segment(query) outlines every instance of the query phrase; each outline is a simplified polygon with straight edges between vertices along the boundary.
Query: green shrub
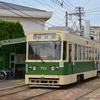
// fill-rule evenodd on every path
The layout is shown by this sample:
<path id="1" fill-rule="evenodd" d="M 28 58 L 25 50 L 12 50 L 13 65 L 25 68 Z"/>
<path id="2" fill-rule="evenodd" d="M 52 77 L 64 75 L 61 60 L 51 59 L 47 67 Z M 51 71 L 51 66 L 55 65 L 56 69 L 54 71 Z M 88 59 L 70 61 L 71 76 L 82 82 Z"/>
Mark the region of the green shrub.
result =
<path id="1" fill-rule="evenodd" d="M 11 21 L 13 22 L 9 21 L 5 21 L 1 19 L 0 20 L 0 42 L 2 40 L 11 39 L 18 38 L 25 37 L 24 31 L 22 26 L 18 20 L 17 22 Z"/>

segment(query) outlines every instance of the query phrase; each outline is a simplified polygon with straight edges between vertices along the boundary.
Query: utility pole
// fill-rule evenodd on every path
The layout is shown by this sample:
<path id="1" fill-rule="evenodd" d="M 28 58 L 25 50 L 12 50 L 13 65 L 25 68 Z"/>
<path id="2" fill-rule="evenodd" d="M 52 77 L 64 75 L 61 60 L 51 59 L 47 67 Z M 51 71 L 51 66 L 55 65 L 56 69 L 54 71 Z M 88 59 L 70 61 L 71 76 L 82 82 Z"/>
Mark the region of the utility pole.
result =
<path id="1" fill-rule="evenodd" d="M 79 21 L 80 31 L 81 34 L 81 22 L 82 18 L 81 18 L 84 13 L 81 11 L 84 11 L 84 8 L 82 7 L 76 7 L 75 10 L 76 11 L 78 12 L 76 13 L 79 17 Z"/>
<path id="2" fill-rule="evenodd" d="M 68 17 L 67 12 L 66 10 L 66 22 L 65 23 L 67 28 L 68 26 L 68 19 L 67 15 Z"/>

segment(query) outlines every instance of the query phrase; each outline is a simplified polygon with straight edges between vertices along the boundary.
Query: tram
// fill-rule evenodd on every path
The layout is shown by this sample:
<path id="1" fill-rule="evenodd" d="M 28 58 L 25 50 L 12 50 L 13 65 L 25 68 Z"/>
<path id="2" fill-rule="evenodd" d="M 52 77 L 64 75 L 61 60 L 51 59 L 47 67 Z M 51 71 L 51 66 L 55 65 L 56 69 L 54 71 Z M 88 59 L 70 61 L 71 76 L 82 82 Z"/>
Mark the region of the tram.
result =
<path id="1" fill-rule="evenodd" d="M 100 43 L 96 42 L 93 40 L 86 38 L 82 36 L 77 35 L 68 31 L 46 30 L 48 31 L 40 31 L 27 33 L 26 39 L 27 45 L 26 55 L 25 70 L 25 82 L 26 84 L 35 85 L 40 85 L 45 86 L 43 85 L 50 86 L 54 86 L 67 85 L 76 82 L 78 82 L 85 79 L 97 76 L 99 74 L 100 70 Z"/>

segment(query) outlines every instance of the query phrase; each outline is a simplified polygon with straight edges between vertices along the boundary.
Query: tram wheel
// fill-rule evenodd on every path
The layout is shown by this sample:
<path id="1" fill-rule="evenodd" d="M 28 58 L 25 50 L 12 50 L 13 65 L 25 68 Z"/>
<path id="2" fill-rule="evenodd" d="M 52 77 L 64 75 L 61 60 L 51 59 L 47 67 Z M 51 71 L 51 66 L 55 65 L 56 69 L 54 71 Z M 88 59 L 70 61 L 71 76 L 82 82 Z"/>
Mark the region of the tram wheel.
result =
<path id="1" fill-rule="evenodd" d="M 81 75 L 77 76 L 77 83 L 81 82 L 81 76 L 79 76 Z"/>
<path id="2" fill-rule="evenodd" d="M 100 72 L 97 72 L 97 77 L 99 77 L 100 76 Z"/>

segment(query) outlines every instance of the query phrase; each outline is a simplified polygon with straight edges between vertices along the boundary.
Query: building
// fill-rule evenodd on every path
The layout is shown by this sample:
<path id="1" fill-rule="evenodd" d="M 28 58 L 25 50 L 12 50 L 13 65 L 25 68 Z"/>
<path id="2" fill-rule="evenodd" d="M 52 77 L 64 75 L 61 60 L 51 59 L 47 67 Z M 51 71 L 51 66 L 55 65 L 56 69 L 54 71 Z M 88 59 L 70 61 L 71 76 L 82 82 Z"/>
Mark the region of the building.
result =
<path id="1" fill-rule="evenodd" d="M 100 42 L 100 27 L 93 30 L 93 36 L 96 42 Z"/>
<path id="2" fill-rule="evenodd" d="M 22 25 L 26 35 L 27 32 L 36 31 L 45 30 L 45 22 L 49 19 L 51 18 L 52 14 L 52 12 L 48 12 L 43 10 L 32 8 L 19 5 L 9 3 L 3 2 L 0 1 L 0 19 L 10 21 L 20 21 L 20 22 Z"/>
<path id="3" fill-rule="evenodd" d="M 90 35 L 93 36 L 93 30 L 100 27 L 100 26 L 90 26 Z M 81 26 L 81 33 L 84 34 L 84 26 Z M 78 29 L 79 31 L 79 26 Z"/>
<path id="4" fill-rule="evenodd" d="M 59 26 L 55 27 L 49 27 L 48 30 L 57 30 L 68 31 L 72 33 L 74 33 L 74 30 L 68 27 L 64 26 Z"/>

